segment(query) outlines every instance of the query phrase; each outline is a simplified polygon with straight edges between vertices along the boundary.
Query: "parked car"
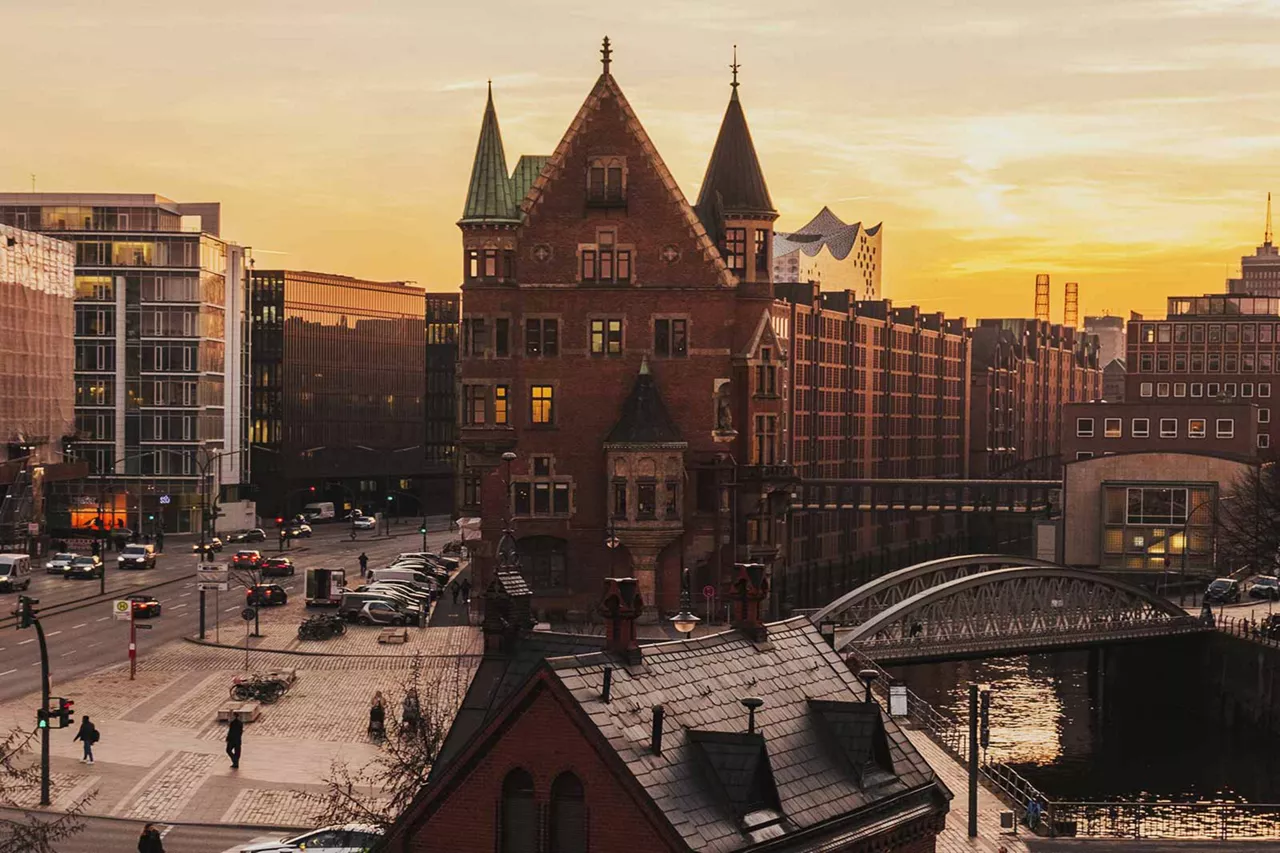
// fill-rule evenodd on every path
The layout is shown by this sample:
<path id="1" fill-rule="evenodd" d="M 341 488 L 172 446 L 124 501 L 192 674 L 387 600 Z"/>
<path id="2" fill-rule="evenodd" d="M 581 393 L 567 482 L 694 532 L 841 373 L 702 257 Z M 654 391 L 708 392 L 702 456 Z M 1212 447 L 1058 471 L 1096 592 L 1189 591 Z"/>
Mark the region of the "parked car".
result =
<path id="1" fill-rule="evenodd" d="M 355 618 L 356 623 L 367 625 L 379 624 L 400 626 L 408 624 L 409 618 L 407 614 L 387 601 L 372 600 L 365 603 Z"/>
<path id="2" fill-rule="evenodd" d="M 61 574 L 77 555 L 74 553 L 63 552 L 54 554 L 50 560 L 46 563 L 46 572 L 50 574 Z"/>
<path id="3" fill-rule="evenodd" d="M 358 824 L 330 826 L 277 840 L 275 836 L 263 836 L 229 850 L 225 853 L 294 853 L 305 850 L 309 853 L 366 853 L 378 843 L 383 834 L 377 827 Z"/>
<path id="4" fill-rule="evenodd" d="M 371 602 L 381 602 L 395 609 L 404 620 L 398 624 L 405 624 L 417 618 L 416 612 L 411 616 L 401 602 L 384 592 L 369 591 L 361 592 L 348 591 L 343 593 L 339 605 L 339 615 L 348 621 L 359 621 L 359 616 L 363 612 L 365 605 Z"/>
<path id="5" fill-rule="evenodd" d="M 198 542 L 192 545 L 192 549 L 193 553 L 220 552 L 224 546 L 222 539 L 216 536 L 210 538 L 207 542 Z"/>
<path id="6" fill-rule="evenodd" d="M 227 542 L 236 543 L 266 542 L 266 534 L 264 530 L 260 528 L 254 528 L 232 534 L 227 537 Z"/>
<path id="7" fill-rule="evenodd" d="M 286 604 L 288 597 L 283 587 L 278 584 L 258 584 L 246 590 L 246 603 L 251 606 L 273 606 Z"/>
<path id="8" fill-rule="evenodd" d="M 362 516 L 352 519 L 352 527 L 356 530 L 377 530 L 377 521 L 373 517 L 365 516 Z"/>
<path id="9" fill-rule="evenodd" d="M 293 576 L 295 573 L 295 566 L 290 558 L 282 556 L 267 556 L 261 560 L 260 567 L 263 576 Z"/>
<path id="10" fill-rule="evenodd" d="M 257 568 L 261 565 L 263 558 L 259 550 L 243 549 L 236 552 L 232 557 L 231 563 L 233 567 L 242 568 Z"/>
<path id="11" fill-rule="evenodd" d="M 128 597 L 132 608 L 132 614 L 134 618 L 155 618 L 161 616 L 161 603 L 153 596 L 145 594 L 136 594 Z"/>
<path id="12" fill-rule="evenodd" d="M 1241 596 L 1240 582 L 1231 578 L 1218 578 L 1210 583 L 1204 593 L 1203 601 L 1210 604 L 1219 603 L 1223 604 L 1240 602 Z"/>
<path id="13" fill-rule="evenodd" d="M 1249 597 L 1254 598 L 1265 598 L 1275 600 L 1280 600 L 1280 577 L 1263 575 L 1254 578 L 1249 588 Z"/>
<path id="14" fill-rule="evenodd" d="M 117 557 L 118 567 L 122 569 L 140 568 L 147 569 L 155 568 L 157 556 L 154 546 L 146 544 L 130 544 L 125 547 L 121 555 Z"/>
<path id="15" fill-rule="evenodd" d="M 102 561 L 98 556 L 76 556 L 64 571 L 64 577 L 74 579 L 96 579 L 102 577 L 104 569 Z"/>

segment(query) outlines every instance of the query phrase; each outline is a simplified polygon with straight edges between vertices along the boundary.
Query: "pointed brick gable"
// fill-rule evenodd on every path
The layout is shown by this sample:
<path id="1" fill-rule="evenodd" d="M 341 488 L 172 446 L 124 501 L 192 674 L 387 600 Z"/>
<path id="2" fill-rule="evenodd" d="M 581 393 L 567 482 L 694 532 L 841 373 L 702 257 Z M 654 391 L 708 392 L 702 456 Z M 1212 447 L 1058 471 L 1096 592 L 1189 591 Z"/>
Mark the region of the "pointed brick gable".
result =
<path id="1" fill-rule="evenodd" d="M 737 283 L 612 76 L 602 74 L 519 206 L 524 218 L 520 264 L 522 282 L 534 284 L 560 284 L 578 281 L 577 245 L 594 242 L 596 228 L 617 226 L 619 244 L 633 246 L 634 286 L 734 287 Z M 625 211 L 585 214 L 588 157 L 602 155 L 626 157 L 627 205 Z"/>

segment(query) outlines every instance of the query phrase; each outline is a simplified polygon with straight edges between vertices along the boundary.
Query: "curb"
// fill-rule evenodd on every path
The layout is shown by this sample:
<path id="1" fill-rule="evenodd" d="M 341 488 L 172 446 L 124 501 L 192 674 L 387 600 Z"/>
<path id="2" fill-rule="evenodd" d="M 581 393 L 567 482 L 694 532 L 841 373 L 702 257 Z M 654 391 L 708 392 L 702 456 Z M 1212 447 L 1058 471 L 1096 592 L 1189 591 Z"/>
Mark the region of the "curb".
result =
<path id="1" fill-rule="evenodd" d="M 483 657 L 485 654 L 373 654 L 342 652 L 304 652 L 299 649 L 271 648 L 257 648 L 250 646 L 247 651 L 265 654 L 296 654 L 301 657 L 341 657 L 364 658 L 371 661 L 406 661 L 416 657 L 432 659 L 437 658 Z M 197 637 L 183 637 L 183 642 L 190 643 L 194 646 L 206 646 L 210 648 L 228 648 L 235 652 L 244 652 L 244 646 L 231 646 L 227 643 L 216 643 L 211 640 L 203 640 Z"/>

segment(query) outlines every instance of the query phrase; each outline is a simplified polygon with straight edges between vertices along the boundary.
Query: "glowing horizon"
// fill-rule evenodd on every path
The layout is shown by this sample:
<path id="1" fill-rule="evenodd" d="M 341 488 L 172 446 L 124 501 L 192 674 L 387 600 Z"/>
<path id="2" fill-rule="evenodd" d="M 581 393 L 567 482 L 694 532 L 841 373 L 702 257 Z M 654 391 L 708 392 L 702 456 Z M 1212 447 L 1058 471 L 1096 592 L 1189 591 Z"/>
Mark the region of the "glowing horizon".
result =
<path id="1" fill-rule="evenodd" d="M 357 10 L 330 0 L 233 1 L 211 8 L 68 0 L 13 6 L 0 40 L 5 113 L 0 191 L 37 191 L 153 192 L 182 201 L 221 201 L 224 237 L 256 248 L 260 266 L 308 269 L 373 279 L 413 280 L 429 290 L 455 290 L 461 275 L 458 219 L 490 78 L 510 165 L 522 154 L 549 154 L 599 74 L 599 38 L 611 35 L 614 74 L 686 195 L 695 199 L 729 91 L 731 48 L 739 47 L 740 93 L 783 231 L 800 226 L 826 204 L 846 222 L 885 223 L 885 297 L 955 316 L 1031 316 L 1035 273 L 1051 274 L 1053 318 L 1061 319 L 1063 281 L 1080 281 L 1082 314 L 1164 314 L 1166 297 L 1219 291 L 1261 240 L 1266 191 L 1279 188 L 1280 94 L 1265 80 L 1280 63 L 1275 36 L 1280 0 L 1149 0 L 1034 8 L 1007 0 L 982 0 L 959 8 L 934 0 L 908 7 L 799 1 L 781 12 L 775 4 L 651 0 L 645 4 L 497 3 L 462 8 L 396 1 Z"/>

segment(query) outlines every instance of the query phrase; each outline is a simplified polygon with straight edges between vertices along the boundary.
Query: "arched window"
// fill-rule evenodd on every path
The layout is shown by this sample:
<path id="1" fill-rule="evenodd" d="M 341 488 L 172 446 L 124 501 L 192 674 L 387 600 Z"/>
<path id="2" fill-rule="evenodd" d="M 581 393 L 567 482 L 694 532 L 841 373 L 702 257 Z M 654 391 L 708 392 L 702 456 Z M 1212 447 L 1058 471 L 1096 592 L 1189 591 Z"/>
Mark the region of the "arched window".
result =
<path id="1" fill-rule="evenodd" d="M 533 779 L 527 771 L 517 768 L 509 772 L 503 781 L 500 814 L 499 834 L 500 838 L 499 849 L 502 853 L 535 853 L 537 846 L 537 821 Z"/>
<path id="2" fill-rule="evenodd" d="M 556 853 L 587 853 L 587 829 L 584 790 L 580 780 L 572 772 L 564 772 L 555 779 L 551 788 L 550 827 L 551 841 L 550 849 Z"/>

